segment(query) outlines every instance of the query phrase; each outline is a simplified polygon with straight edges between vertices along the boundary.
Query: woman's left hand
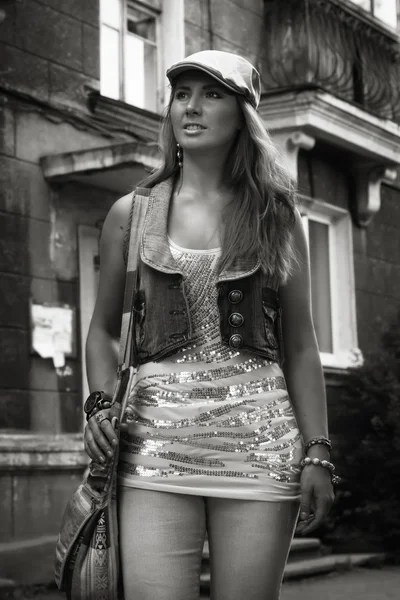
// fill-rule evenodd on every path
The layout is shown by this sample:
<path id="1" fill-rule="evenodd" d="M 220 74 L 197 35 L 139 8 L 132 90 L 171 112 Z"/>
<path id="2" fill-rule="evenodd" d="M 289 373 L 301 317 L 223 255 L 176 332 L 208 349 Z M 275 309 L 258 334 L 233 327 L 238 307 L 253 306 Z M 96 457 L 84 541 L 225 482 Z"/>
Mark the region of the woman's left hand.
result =
<path id="1" fill-rule="evenodd" d="M 323 523 L 327 516 L 334 501 L 335 497 L 330 473 L 327 469 L 320 466 L 311 464 L 304 467 L 302 471 L 300 480 L 301 496 L 300 515 L 298 524 L 295 532 L 303 535 L 307 534 L 316 529 Z"/>

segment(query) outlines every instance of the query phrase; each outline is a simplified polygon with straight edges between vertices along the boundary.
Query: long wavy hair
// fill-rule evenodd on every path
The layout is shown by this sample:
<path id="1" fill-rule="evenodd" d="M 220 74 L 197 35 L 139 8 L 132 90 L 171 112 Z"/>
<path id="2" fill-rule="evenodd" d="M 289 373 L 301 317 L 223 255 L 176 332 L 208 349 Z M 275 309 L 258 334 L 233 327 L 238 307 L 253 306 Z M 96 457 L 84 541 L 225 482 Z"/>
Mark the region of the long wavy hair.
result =
<path id="1" fill-rule="evenodd" d="M 239 257 L 258 256 L 263 271 L 267 276 L 274 279 L 278 285 L 286 282 L 298 260 L 293 244 L 293 229 L 295 222 L 296 194 L 294 184 L 285 168 L 260 116 L 247 100 L 237 94 L 237 98 L 243 117 L 243 123 L 229 153 L 224 170 L 224 180 L 227 186 L 234 191 L 234 201 L 227 208 L 223 217 L 225 226 L 222 242 L 222 250 L 219 262 L 219 272 L 229 267 Z M 174 134 L 170 115 L 174 92 L 172 88 L 171 98 L 162 122 L 160 134 L 160 148 L 163 160 L 161 166 L 150 174 L 140 185 L 144 187 L 152 187 L 170 177 L 178 177 L 180 170 L 177 158 L 177 144 Z"/>

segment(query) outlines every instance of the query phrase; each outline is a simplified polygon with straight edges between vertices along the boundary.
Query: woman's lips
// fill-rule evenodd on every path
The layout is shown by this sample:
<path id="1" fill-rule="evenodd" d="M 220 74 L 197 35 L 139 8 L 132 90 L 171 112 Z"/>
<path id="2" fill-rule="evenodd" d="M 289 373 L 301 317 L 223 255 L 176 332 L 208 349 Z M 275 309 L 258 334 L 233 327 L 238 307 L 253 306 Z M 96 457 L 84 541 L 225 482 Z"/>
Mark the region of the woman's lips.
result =
<path id="1" fill-rule="evenodd" d="M 198 130 L 202 130 L 206 129 L 203 125 L 196 123 L 188 123 L 183 126 L 184 130 L 188 131 Z"/>

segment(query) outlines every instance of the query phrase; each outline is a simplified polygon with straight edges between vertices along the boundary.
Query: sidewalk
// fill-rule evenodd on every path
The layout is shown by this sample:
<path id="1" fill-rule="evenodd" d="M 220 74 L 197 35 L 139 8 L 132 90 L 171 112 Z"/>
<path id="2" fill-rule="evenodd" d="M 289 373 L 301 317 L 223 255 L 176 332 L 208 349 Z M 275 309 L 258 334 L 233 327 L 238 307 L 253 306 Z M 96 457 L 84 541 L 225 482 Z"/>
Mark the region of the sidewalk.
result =
<path id="1" fill-rule="evenodd" d="M 391 567 L 387 566 L 380 569 L 362 568 L 340 573 L 336 572 L 318 577 L 284 583 L 280 600 L 398 600 L 400 596 L 400 566 Z"/>
<path id="2" fill-rule="evenodd" d="M 400 566 L 392 567 L 387 566 L 380 569 L 362 568 L 346 572 L 336 573 L 284 583 L 280 600 L 398 600 L 400 596 Z M 32 591 L 22 595 L 18 589 L 14 593 L 0 593 L 0 600 L 65 600 L 65 594 L 53 590 L 49 591 Z"/>

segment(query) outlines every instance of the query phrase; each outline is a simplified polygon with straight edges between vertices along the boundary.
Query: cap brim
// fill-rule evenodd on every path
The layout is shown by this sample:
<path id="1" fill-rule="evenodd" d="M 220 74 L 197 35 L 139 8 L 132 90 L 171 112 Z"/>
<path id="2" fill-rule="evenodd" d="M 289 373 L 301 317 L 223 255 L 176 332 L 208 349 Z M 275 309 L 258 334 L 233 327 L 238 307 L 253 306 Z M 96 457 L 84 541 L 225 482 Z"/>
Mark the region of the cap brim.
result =
<path id="1" fill-rule="evenodd" d="M 167 70 L 166 75 L 172 85 L 173 81 L 181 74 L 186 71 L 191 70 L 199 70 L 206 73 L 212 77 L 219 82 L 222 86 L 227 88 L 231 91 L 236 94 L 245 95 L 243 91 L 239 88 L 229 84 L 216 72 L 212 68 L 197 64 L 198 63 L 187 63 L 182 64 L 178 64 L 174 66 Z"/>

